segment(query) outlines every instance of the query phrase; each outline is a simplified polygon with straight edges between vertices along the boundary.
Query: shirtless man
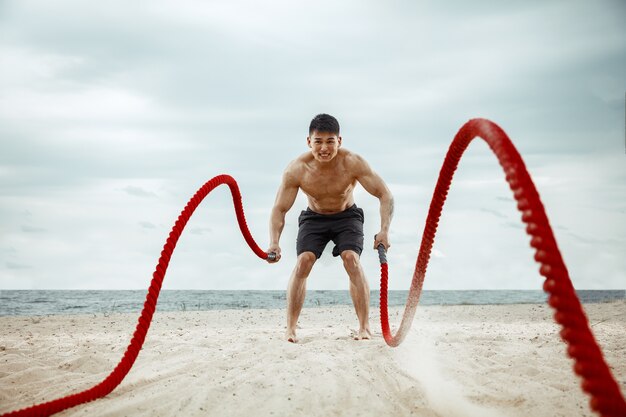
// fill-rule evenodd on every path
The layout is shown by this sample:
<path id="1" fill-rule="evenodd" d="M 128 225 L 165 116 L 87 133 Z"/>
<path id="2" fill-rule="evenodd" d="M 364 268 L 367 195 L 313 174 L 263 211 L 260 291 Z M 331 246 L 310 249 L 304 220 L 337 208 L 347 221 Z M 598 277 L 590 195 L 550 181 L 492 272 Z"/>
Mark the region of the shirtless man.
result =
<path id="1" fill-rule="evenodd" d="M 279 262 L 281 255 L 279 241 L 285 222 L 285 215 L 293 205 L 300 188 L 308 198 L 308 208 L 300 214 L 297 242 L 297 261 L 289 282 L 287 292 L 287 327 L 285 339 L 296 344 L 296 325 L 305 299 L 306 281 L 316 260 L 320 257 L 327 243 L 332 240 L 335 244 L 332 256 L 340 256 L 350 279 L 350 292 L 359 322 L 360 327 L 355 339 L 370 339 L 369 314 L 369 288 L 359 259 L 363 248 L 363 210 L 355 206 L 353 192 L 357 182 L 380 201 L 381 228 L 375 237 L 374 249 L 381 243 L 389 249 L 388 233 L 393 211 L 393 198 L 387 186 L 362 157 L 341 147 L 342 141 L 338 122 L 334 117 L 326 114 L 319 114 L 311 121 L 307 141 L 310 151 L 301 155 L 287 166 L 278 190 L 270 221 L 270 244 L 267 253 L 276 252 L 276 259 L 268 262 Z"/>

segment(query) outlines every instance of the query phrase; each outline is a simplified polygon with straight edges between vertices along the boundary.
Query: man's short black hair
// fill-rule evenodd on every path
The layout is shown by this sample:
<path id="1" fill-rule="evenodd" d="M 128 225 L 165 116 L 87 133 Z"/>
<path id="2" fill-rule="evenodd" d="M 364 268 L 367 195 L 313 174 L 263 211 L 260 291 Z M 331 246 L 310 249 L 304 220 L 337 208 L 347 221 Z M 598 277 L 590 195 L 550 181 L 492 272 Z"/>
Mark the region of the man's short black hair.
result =
<path id="1" fill-rule="evenodd" d="M 340 127 L 338 122 L 336 118 L 328 114 L 323 113 L 315 116 L 312 120 L 310 124 L 309 131 L 309 136 L 314 131 L 339 134 L 340 132 Z"/>

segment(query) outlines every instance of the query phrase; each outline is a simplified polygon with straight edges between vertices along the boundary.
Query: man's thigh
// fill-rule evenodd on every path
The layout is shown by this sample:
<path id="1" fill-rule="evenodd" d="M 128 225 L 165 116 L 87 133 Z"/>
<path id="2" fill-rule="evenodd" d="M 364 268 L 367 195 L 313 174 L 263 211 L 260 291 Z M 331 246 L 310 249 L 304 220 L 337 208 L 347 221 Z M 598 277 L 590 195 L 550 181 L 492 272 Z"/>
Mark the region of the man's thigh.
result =
<path id="1" fill-rule="evenodd" d="M 331 237 L 322 225 L 314 221 L 308 220 L 300 223 L 296 242 L 296 247 L 298 256 L 305 252 L 311 252 L 316 255 L 316 259 L 320 258 L 325 247 L 330 240 Z"/>
<path id="2" fill-rule="evenodd" d="M 335 244 L 333 251 L 333 256 L 339 256 L 343 252 L 350 249 L 360 256 L 362 252 L 364 243 L 363 221 L 357 218 L 345 219 L 335 233 L 332 240 Z"/>

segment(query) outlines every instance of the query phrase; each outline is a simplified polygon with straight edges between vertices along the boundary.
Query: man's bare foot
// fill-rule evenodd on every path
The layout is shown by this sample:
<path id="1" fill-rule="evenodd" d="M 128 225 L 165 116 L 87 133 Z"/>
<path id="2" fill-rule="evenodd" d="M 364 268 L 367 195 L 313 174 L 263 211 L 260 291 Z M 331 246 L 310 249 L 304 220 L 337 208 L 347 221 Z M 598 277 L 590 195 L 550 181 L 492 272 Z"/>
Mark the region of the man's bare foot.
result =
<path id="1" fill-rule="evenodd" d="M 360 329 L 358 333 L 354 335 L 354 340 L 368 340 L 372 338 L 372 336 L 370 330 L 367 328 L 363 329 Z"/>
<path id="2" fill-rule="evenodd" d="M 289 342 L 293 343 L 297 343 L 297 340 L 295 330 L 287 330 L 285 334 L 285 339 Z"/>

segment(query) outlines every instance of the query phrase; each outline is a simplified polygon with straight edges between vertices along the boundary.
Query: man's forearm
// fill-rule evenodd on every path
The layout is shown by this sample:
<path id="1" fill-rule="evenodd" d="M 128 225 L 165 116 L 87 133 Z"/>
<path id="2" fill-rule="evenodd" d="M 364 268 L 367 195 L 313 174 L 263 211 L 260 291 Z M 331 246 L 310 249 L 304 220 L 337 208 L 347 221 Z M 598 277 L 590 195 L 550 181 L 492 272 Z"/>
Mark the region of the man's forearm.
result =
<path id="1" fill-rule="evenodd" d="M 270 221 L 270 240 L 271 244 L 279 244 L 280 237 L 285 224 L 285 213 L 281 212 L 281 211 L 274 208 L 272 211 Z"/>
<path id="2" fill-rule="evenodd" d="M 389 232 L 390 224 L 393 216 L 394 208 L 394 202 L 393 197 L 390 193 L 386 194 L 380 198 L 380 204 L 381 226 L 381 231 L 386 233 Z"/>

